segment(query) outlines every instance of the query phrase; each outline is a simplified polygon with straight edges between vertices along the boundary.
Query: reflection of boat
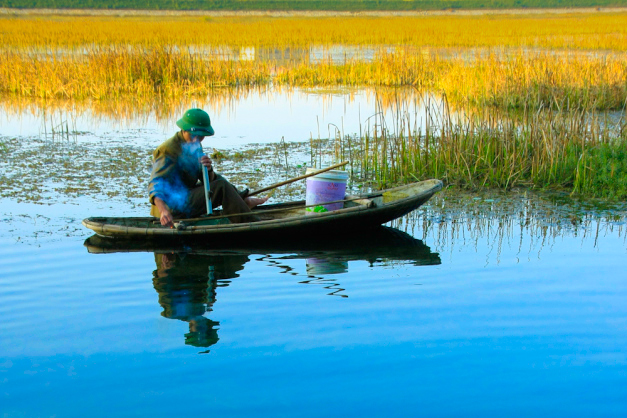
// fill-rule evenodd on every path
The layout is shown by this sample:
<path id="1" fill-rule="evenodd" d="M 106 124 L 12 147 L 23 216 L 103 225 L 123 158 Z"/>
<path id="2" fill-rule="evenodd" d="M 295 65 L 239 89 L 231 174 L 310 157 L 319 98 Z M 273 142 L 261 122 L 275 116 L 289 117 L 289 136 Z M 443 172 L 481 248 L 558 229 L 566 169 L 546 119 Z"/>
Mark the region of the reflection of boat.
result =
<path id="1" fill-rule="evenodd" d="M 379 226 L 360 233 L 351 234 L 335 239 L 284 240 L 267 243 L 247 240 L 247 245 L 232 245 L 220 248 L 202 243 L 193 243 L 114 240 L 96 235 L 89 237 L 84 244 L 90 253 L 102 254 L 124 252 L 154 252 L 156 268 L 153 273 L 153 285 L 157 293 L 163 317 L 188 322 L 189 332 L 185 333 L 185 344 L 207 348 L 218 342 L 219 322 L 205 317 L 212 311 L 217 298 L 217 288 L 228 286 L 233 278 L 237 278 L 252 254 L 266 254 L 262 257 L 253 257 L 258 261 L 264 260 L 272 268 L 277 268 L 292 275 L 306 277 L 298 283 L 321 285 L 330 295 L 349 297 L 336 279 L 323 276 L 347 272 L 350 261 L 364 260 L 372 264 L 406 263 L 416 265 L 433 265 L 440 264 L 438 253 L 432 253 L 427 245 L 408 234 L 393 228 Z M 296 272 L 289 260 L 307 260 L 306 271 Z"/>
<path id="2" fill-rule="evenodd" d="M 409 213 L 423 204 L 434 194 L 442 188 L 442 182 L 438 180 L 429 180 L 347 199 L 343 209 L 327 212 L 314 213 L 308 212 L 304 201 L 266 205 L 255 208 L 254 213 L 260 220 L 256 222 L 242 223 L 231 223 L 215 222 L 226 220 L 219 210 L 215 212 L 214 219 L 208 218 L 195 221 L 180 221 L 175 228 L 165 228 L 152 217 L 131 217 L 125 218 L 103 217 L 94 217 L 83 220 L 83 225 L 103 236 L 138 240 L 154 239 L 190 238 L 219 239 L 222 243 L 226 239 L 240 240 L 244 237 L 255 236 L 265 239 L 299 235 L 307 239 L 311 236 L 337 236 L 337 232 L 360 230 L 377 226 Z"/>
<path id="3" fill-rule="evenodd" d="M 284 254 L 283 259 L 306 259 L 329 260 L 337 263 L 358 260 L 364 260 L 372 263 L 384 261 L 406 261 L 414 265 L 431 265 L 440 264 L 439 254 L 431 252 L 429 247 L 419 240 L 406 233 L 390 227 L 379 226 L 364 231 L 332 239 L 316 238 L 296 240 L 296 238 L 270 242 L 248 241 L 237 244 L 230 243 L 228 247 L 203 243 L 186 244 L 180 243 L 162 243 L 151 241 L 137 241 L 113 240 L 95 235 L 88 238 L 84 244 L 90 253 L 141 252 L 170 253 L 182 253 L 210 257 L 258 254 Z"/>

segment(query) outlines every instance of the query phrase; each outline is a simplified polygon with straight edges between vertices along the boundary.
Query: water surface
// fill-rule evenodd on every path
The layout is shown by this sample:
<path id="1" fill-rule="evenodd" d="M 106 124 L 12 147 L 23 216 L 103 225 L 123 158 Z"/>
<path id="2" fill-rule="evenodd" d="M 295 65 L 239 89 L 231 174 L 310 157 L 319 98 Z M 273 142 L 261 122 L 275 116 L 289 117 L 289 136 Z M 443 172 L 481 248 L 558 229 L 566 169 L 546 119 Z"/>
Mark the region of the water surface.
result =
<path id="1" fill-rule="evenodd" d="M 145 103 L 135 103 L 127 101 L 95 102 L 52 102 L 8 101 L 0 102 L 0 137 L 31 137 L 65 139 L 82 142 L 130 143 L 154 147 L 177 131 L 175 123 L 188 108 L 199 107 L 205 109 L 210 115 L 216 134 L 210 141 L 215 148 L 233 148 L 252 143 L 275 143 L 281 140 L 304 142 L 314 139 L 358 134 L 373 131 L 387 117 L 390 131 L 394 131 L 396 115 L 407 113 L 412 116 L 412 128 L 424 128 L 427 108 L 432 101 L 436 106 L 441 104 L 438 98 L 413 89 L 365 88 L 289 88 L 229 89 L 217 90 L 207 97 Z"/>
<path id="2" fill-rule="evenodd" d="M 170 135 L 180 108 L 152 109 L 147 113 L 125 113 L 123 106 L 105 112 L 75 105 L 56 111 L 76 126 L 68 136 L 40 134 L 45 106 L 31 104 L 12 107 L 2 116 L 0 219 L 0 408 L 4 417 L 102 417 L 195 415 L 292 417 L 347 416 L 503 416 L 624 417 L 627 413 L 627 232 L 625 204 L 574 200 L 568 196 L 535 194 L 528 192 L 467 194 L 445 190 L 417 211 L 389 225 L 395 228 L 346 238 L 330 233 L 320 243 L 305 235 L 283 246 L 250 241 L 227 249 L 218 242 L 172 246 L 127 246 L 100 241 L 79 224 L 85 216 L 141 216 L 149 211 L 144 192 L 152 148 Z M 353 97 L 298 92 L 280 99 L 281 118 L 265 118 L 262 104 L 270 98 L 256 93 L 223 107 L 211 108 L 221 146 L 244 153 L 258 148 L 242 145 L 266 137 L 265 151 L 246 154 L 245 164 L 234 158 L 220 163 L 225 172 L 247 184 L 277 180 L 296 173 L 299 164 L 310 162 L 308 136 L 318 123 L 306 110 L 310 98 L 314 110 L 339 119 L 348 114 L 356 132 L 367 118 L 354 120 L 368 101 L 368 113 L 377 110 L 367 93 L 357 91 Z M 294 139 L 294 144 L 277 141 L 279 135 Z M 292 172 L 280 163 L 285 157 Z"/>

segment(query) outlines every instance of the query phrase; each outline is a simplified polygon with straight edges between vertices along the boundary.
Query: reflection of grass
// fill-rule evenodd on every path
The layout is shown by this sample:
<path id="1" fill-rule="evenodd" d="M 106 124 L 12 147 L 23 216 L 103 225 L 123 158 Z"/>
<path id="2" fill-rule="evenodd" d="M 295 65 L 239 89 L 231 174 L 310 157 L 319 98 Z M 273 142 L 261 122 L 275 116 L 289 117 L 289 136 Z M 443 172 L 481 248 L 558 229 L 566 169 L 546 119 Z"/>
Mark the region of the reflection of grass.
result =
<path id="1" fill-rule="evenodd" d="M 597 251 L 596 244 L 605 236 L 614 234 L 623 238 L 627 232 L 626 222 L 627 206 L 624 201 L 608 204 L 604 201 L 579 200 L 553 193 L 501 193 L 490 191 L 467 193 L 458 190 L 453 193 L 445 191 L 437 194 L 422 208 L 395 222 L 393 226 L 418 233 L 417 237 L 429 242 L 432 251 L 454 253 L 455 247 L 474 248 L 483 248 L 487 246 L 490 252 L 485 255 L 499 263 L 502 252 L 514 251 L 516 255 L 537 257 L 544 249 L 550 249 L 558 240 L 569 237 L 589 238 L 590 251 Z"/>
<path id="2" fill-rule="evenodd" d="M 189 103 L 179 97 L 154 96 L 141 98 L 132 96 L 121 99 L 113 97 L 100 100 L 52 99 L 25 99 L 12 96 L 1 98 L 0 105 L 1 112 L 7 116 L 14 116 L 18 118 L 24 114 L 41 115 L 40 135 L 44 135 L 47 130 L 50 137 L 50 126 L 61 120 L 70 121 L 69 136 L 73 138 L 86 132 L 78 132 L 73 128 L 78 120 L 86 117 L 97 120 L 103 119 L 116 128 L 116 121 L 125 122 L 121 125 L 128 125 L 132 120 L 142 124 L 147 115 L 154 115 L 157 121 L 167 121 L 173 125 L 172 115 L 180 116 L 188 107 Z M 244 101 L 259 95 L 270 95 L 265 88 L 256 89 L 250 88 L 230 88 L 216 90 L 206 97 L 194 97 L 194 106 L 207 109 L 222 109 L 240 101 Z M 280 88 L 273 88 L 272 92 L 282 92 Z M 288 92 L 292 88 L 285 88 Z"/>

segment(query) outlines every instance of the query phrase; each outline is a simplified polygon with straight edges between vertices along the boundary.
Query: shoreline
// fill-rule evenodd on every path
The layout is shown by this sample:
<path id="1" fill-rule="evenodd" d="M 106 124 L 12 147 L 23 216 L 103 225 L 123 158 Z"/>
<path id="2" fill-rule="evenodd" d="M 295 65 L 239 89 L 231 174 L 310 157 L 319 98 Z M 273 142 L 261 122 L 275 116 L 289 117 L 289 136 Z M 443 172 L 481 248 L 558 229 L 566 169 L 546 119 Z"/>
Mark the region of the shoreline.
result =
<path id="1" fill-rule="evenodd" d="M 561 8 L 539 9 L 482 9 L 411 11 L 363 11 L 359 12 L 339 11 L 200 11 L 166 10 L 94 9 L 24 9 L 0 8 L 0 16 L 37 16 L 41 15 L 66 16 L 106 16 L 121 17 L 144 16 L 155 17 L 164 16 L 193 16 L 226 17 L 248 16 L 259 17 L 334 17 L 373 16 L 387 17 L 436 16 L 471 16 L 494 15 L 553 15 L 576 14 L 615 13 L 627 13 L 627 7 L 591 7 L 589 8 Z"/>

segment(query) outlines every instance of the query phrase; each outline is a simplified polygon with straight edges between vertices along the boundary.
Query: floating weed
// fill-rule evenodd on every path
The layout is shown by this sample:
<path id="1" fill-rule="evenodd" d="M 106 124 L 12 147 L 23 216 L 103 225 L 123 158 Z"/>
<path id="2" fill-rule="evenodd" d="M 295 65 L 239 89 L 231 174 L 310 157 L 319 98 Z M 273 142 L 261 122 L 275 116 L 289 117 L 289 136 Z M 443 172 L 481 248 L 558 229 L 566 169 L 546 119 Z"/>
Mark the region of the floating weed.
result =
<path id="1" fill-rule="evenodd" d="M 83 195 L 98 195 L 108 189 L 116 189 L 129 180 L 144 178 L 149 174 L 149 153 L 145 150 L 128 147 L 99 147 L 92 144 L 62 143 L 53 143 L 49 140 L 30 137 L 28 141 L 17 141 L 12 153 L 0 163 L 0 181 L 2 185 L 0 197 L 11 197 L 18 201 L 41 202 L 53 202 Z M 138 197 L 142 195 L 136 180 L 136 189 L 134 196 Z"/>
<path id="2" fill-rule="evenodd" d="M 10 149 L 0 162 L 0 198 L 9 198 L 16 201 L 43 204 L 76 202 L 83 197 L 100 201 L 124 202 L 133 201 L 144 202 L 144 211 L 148 213 L 147 184 L 150 174 L 152 159 L 152 149 L 144 146 L 114 146 L 104 143 L 59 142 L 40 138 L 30 138 L 23 140 L 0 138 L 1 143 Z M 308 152 L 308 145 L 304 143 L 286 143 L 285 147 L 290 151 L 286 167 L 284 159 L 276 163 L 273 158 L 275 147 L 263 145 L 250 145 L 234 151 L 215 149 L 213 153 L 221 156 L 216 160 L 217 170 L 233 183 L 241 188 L 247 187 L 252 191 L 286 179 L 304 174 L 304 168 L 298 164 Z M 304 197 L 305 185 L 304 181 L 275 189 L 273 200 L 280 200 Z M 238 154 L 247 156 L 242 158 Z"/>

